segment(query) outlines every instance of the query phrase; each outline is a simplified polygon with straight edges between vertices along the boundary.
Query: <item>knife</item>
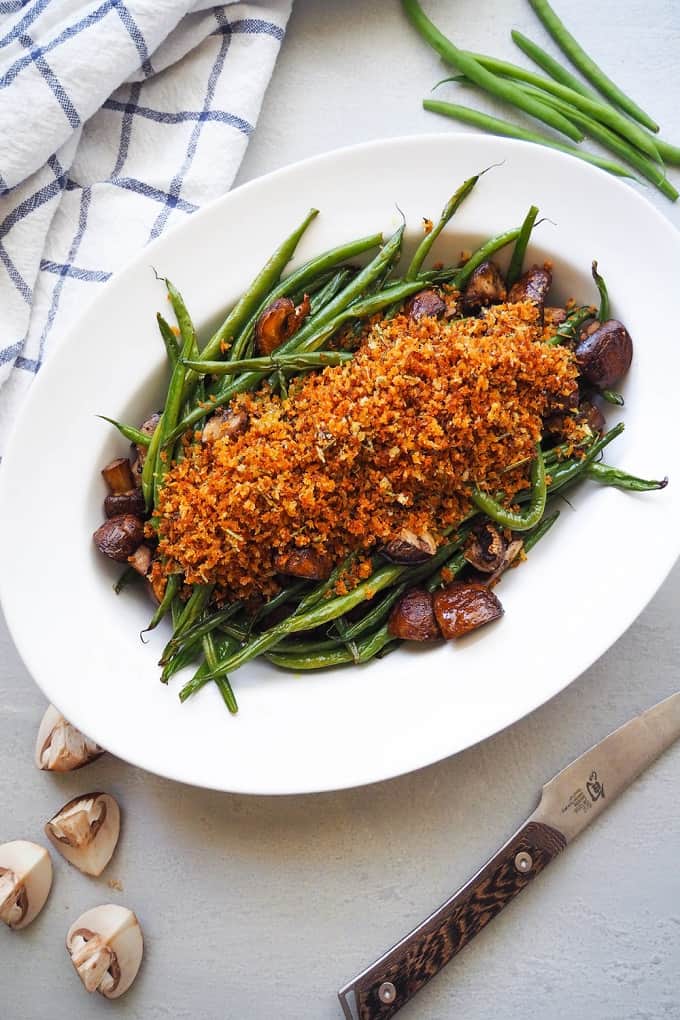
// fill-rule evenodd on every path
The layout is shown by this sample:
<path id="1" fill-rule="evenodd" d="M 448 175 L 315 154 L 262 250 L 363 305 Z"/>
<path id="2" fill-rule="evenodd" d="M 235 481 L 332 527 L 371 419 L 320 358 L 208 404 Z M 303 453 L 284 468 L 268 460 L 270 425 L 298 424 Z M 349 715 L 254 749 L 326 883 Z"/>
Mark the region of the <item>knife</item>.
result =
<path id="1" fill-rule="evenodd" d="M 496 854 L 459 890 L 423 922 L 337 993 L 347 1020 L 388 1020 L 402 1007 L 459 952 L 583 830 L 603 812 L 651 763 L 680 737 L 680 691 L 620 727 L 568 765 L 544 786 L 538 807 Z"/>

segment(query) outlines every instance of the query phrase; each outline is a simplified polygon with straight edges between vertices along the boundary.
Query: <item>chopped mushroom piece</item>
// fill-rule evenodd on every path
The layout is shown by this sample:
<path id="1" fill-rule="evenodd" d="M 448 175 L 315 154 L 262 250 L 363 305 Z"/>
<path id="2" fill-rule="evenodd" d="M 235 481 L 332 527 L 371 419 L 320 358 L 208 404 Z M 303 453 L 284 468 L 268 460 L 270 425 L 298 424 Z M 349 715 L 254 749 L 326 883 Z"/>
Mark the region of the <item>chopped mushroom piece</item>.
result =
<path id="1" fill-rule="evenodd" d="M 45 833 L 64 858 L 85 874 L 99 876 L 110 861 L 118 841 L 120 830 L 120 812 L 118 802 L 109 795 L 101 793 L 91 793 L 76 797 L 63 806 L 60 810 L 45 826 Z"/>
<path id="2" fill-rule="evenodd" d="M 111 493 L 117 494 L 129 491 L 134 488 L 134 480 L 131 468 L 130 461 L 126 458 L 118 458 L 102 469 L 101 473 L 110 489 Z"/>
<path id="3" fill-rule="evenodd" d="M 493 523 L 483 523 L 472 529 L 465 545 L 463 552 L 465 560 L 482 573 L 492 573 L 503 563 L 508 543 L 502 532 Z"/>
<path id="4" fill-rule="evenodd" d="M 151 567 L 152 559 L 152 552 L 148 545 L 142 544 L 137 549 L 129 558 L 129 562 L 133 569 L 142 576 L 146 577 Z"/>
<path id="5" fill-rule="evenodd" d="M 132 455 L 131 464 L 134 483 L 137 487 L 141 487 L 141 478 L 143 467 L 146 457 L 147 451 L 147 447 L 137 444 L 132 444 Z M 160 412 L 155 412 L 140 425 L 140 431 L 149 436 L 152 436 L 160 420 Z"/>
<path id="6" fill-rule="evenodd" d="M 549 306 L 544 308 L 544 325 L 556 328 L 564 323 L 568 314 L 565 308 Z"/>
<path id="7" fill-rule="evenodd" d="M 462 297 L 462 304 L 465 311 L 476 311 L 483 307 L 504 302 L 507 296 L 507 291 L 505 283 L 499 269 L 493 261 L 487 260 L 479 265 L 472 274 Z"/>
<path id="8" fill-rule="evenodd" d="M 203 429 L 201 437 L 202 442 L 212 442 L 219 439 L 235 437 L 245 431 L 248 425 L 248 414 L 244 411 L 234 411 L 228 408 L 222 408 L 214 413 L 209 419 Z"/>
<path id="9" fill-rule="evenodd" d="M 257 355 L 266 356 L 271 354 L 295 333 L 309 313 L 310 309 L 310 297 L 305 293 L 302 303 L 296 307 L 289 297 L 282 297 L 275 300 L 263 311 L 256 323 L 254 344 Z"/>
<path id="10" fill-rule="evenodd" d="M 404 313 L 416 322 L 425 317 L 431 317 L 440 318 L 447 312 L 447 305 L 439 293 L 433 289 L 426 289 L 413 295 L 406 304 L 404 308 Z"/>
<path id="11" fill-rule="evenodd" d="M 525 272 L 510 289 L 507 296 L 508 303 L 531 301 L 542 310 L 552 283 L 552 274 L 549 268 L 534 266 Z"/>
<path id="12" fill-rule="evenodd" d="M 600 407 L 590 400 L 585 399 L 578 404 L 578 419 L 585 422 L 590 428 L 592 432 L 598 434 L 604 432 L 606 427 L 606 419 Z"/>
<path id="13" fill-rule="evenodd" d="M 456 582 L 434 593 L 434 611 L 437 622 L 445 639 L 456 639 L 502 616 L 503 608 L 496 595 L 483 584 L 467 582 Z"/>
<path id="14" fill-rule="evenodd" d="M 29 841 L 17 840 L 0 845 L 0 919 L 9 927 L 16 930 L 24 928 L 32 922 L 42 909 L 48 897 L 52 882 L 52 866 L 49 854 L 43 847 Z"/>
<path id="15" fill-rule="evenodd" d="M 485 583 L 487 587 L 491 587 L 496 584 L 502 575 L 519 557 L 524 547 L 524 541 L 520 538 L 516 538 L 509 542 L 505 550 L 502 560 L 492 574 L 485 579 Z"/>
<path id="16" fill-rule="evenodd" d="M 602 389 L 612 386 L 626 373 L 631 364 L 633 353 L 633 344 L 629 333 L 623 324 L 616 320 L 612 319 L 600 324 L 586 335 L 582 334 L 575 351 L 576 359 L 584 379 L 592 385 Z"/>
<path id="17" fill-rule="evenodd" d="M 108 519 L 94 532 L 93 539 L 99 550 L 110 558 L 118 562 L 126 562 L 137 549 L 142 542 L 144 535 L 144 525 L 141 519 L 131 514 L 122 514 Z"/>
<path id="18" fill-rule="evenodd" d="M 329 557 L 319 553 L 310 547 L 295 548 L 280 554 L 275 558 L 274 565 L 276 570 L 281 573 L 311 580 L 323 580 L 329 577 L 332 570 L 332 563 Z"/>
<path id="19" fill-rule="evenodd" d="M 124 514 L 131 514 L 141 518 L 145 516 L 146 512 L 146 506 L 141 489 L 135 487 L 126 492 L 116 493 L 111 493 L 106 496 L 104 503 L 104 511 L 107 518 L 118 516 Z"/>
<path id="20" fill-rule="evenodd" d="M 45 712 L 38 731 L 35 752 L 35 763 L 40 770 L 63 772 L 74 770 L 89 764 L 104 753 L 104 749 L 84 735 L 63 717 L 54 706 L 50 705 Z"/>
<path id="21" fill-rule="evenodd" d="M 412 564 L 425 562 L 435 554 L 437 547 L 434 539 L 430 533 L 426 531 L 419 535 L 405 528 L 397 537 L 385 545 L 382 550 L 383 556 L 392 562 L 398 564 Z"/>
<path id="22" fill-rule="evenodd" d="M 143 936 L 138 920 L 132 911 L 116 904 L 107 904 L 90 909 L 80 916 L 69 929 L 66 940 L 66 946 L 73 964 L 87 992 L 97 992 L 110 999 L 118 998 L 131 986 L 138 972 L 143 953 Z"/>
<path id="23" fill-rule="evenodd" d="M 397 602 L 392 610 L 388 622 L 389 633 L 396 638 L 415 641 L 425 641 L 442 637 L 435 618 L 433 607 L 433 595 L 424 589 L 414 588 L 404 594 Z"/>

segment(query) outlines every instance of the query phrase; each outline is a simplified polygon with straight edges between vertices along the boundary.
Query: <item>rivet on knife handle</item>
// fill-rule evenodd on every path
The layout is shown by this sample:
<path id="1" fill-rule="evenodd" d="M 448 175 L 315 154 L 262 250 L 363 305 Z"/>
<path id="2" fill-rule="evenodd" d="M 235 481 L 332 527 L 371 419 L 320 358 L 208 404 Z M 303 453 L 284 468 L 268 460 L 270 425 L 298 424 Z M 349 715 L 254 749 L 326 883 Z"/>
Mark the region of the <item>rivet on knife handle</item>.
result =
<path id="1" fill-rule="evenodd" d="M 346 1016 L 351 1020 L 386 1020 L 401 1008 L 538 874 L 566 845 L 566 840 L 558 831 L 544 824 L 528 821 L 473 878 L 419 926 L 338 994 Z M 354 993 L 355 1003 L 347 997 Z"/>

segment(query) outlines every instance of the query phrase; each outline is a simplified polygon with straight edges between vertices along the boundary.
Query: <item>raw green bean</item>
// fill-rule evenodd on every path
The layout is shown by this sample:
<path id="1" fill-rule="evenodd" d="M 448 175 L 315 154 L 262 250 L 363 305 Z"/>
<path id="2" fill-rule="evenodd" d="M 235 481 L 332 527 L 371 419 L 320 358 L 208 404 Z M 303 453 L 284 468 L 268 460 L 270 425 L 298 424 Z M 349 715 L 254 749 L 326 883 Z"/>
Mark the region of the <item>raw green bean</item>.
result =
<path id="1" fill-rule="evenodd" d="M 98 415 L 96 416 L 112 425 L 126 438 L 133 443 L 143 447 L 148 448 L 152 437 L 137 428 L 117 421 L 104 415 Z"/>
<path id="2" fill-rule="evenodd" d="M 593 260 L 591 268 L 593 279 L 596 285 L 600 295 L 600 305 L 597 317 L 599 321 L 603 323 L 609 320 L 609 299 L 607 287 L 604 278 L 598 273 L 598 262 Z"/>
<path id="3" fill-rule="evenodd" d="M 424 13 L 417 0 L 402 0 L 405 11 L 411 22 L 425 40 L 449 63 L 457 68 L 484 90 L 518 107 L 574 141 L 580 141 L 583 137 L 581 133 L 570 121 L 541 102 L 521 92 L 514 84 L 496 76 L 479 63 L 475 56 L 458 48 L 437 29 Z"/>
<path id="4" fill-rule="evenodd" d="M 554 335 L 545 342 L 550 346 L 558 345 L 568 339 L 574 339 L 579 328 L 587 319 L 593 317 L 596 309 L 592 306 L 581 306 L 569 314 L 563 323 L 558 326 Z"/>
<path id="5" fill-rule="evenodd" d="M 510 528 L 515 531 L 526 531 L 535 526 L 541 518 L 545 508 L 547 493 L 545 468 L 543 452 L 539 443 L 531 470 L 531 496 L 528 509 L 520 512 L 510 510 L 500 504 L 491 496 L 475 487 L 471 490 L 471 499 L 478 509 L 485 513 L 494 521 L 504 527 Z"/>
<path id="6" fill-rule="evenodd" d="M 153 615 L 149 624 L 144 633 L 155 629 L 170 609 L 175 598 L 181 586 L 182 578 L 182 574 L 171 574 L 167 579 L 165 591 L 162 599 Z"/>
<path id="7" fill-rule="evenodd" d="M 517 30 L 511 30 L 511 36 L 516 45 L 543 70 L 556 81 L 565 86 L 570 88 L 584 96 L 599 101 L 599 97 L 588 87 L 549 54 L 534 42 Z"/>
<path id="8" fill-rule="evenodd" d="M 521 228 L 513 228 L 489 240 L 477 249 L 464 265 L 455 272 L 451 279 L 452 285 L 458 289 L 462 289 L 476 268 L 489 258 L 494 253 L 519 238 Z"/>
<path id="9" fill-rule="evenodd" d="M 668 485 L 668 476 L 661 480 L 647 480 L 631 475 L 624 471 L 603 463 L 594 462 L 588 465 L 585 473 L 587 477 L 607 486 L 616 487 L 620 489 L 639 492 L 662 489 Z"/>
<path id="10" fill-rule="evenodd" d="M 635 179 L 633 174 L 626 168 L 608 159 L 603 158 L 570 145 L 555 141 L 547 136 L 520 127 L 507 121 L 491 116 L 461 105 L 426 99 L 422 104 L 425 109 L 480 128 L 491 133 L 521 140 L 545 146 L 578 158 L 617 176 Z"/>
<path id="11" fill-rule="evenodd" d="M 529 240 L 538 212 L 538 207 L 532 205 L 529 209 L 521 228 L 519 235 L 515 244 L 506 277 L 507 288 L 510 288 L 519 278 L 522 274 L 524 260 Z"/>
<path id="12" fill-rule="evenodd" d="M 531 6 L 547 30 L 565 55 L 571 62 L 608 100 L 622 109 L 631 117 L 653 132 L 658 132 L 659 128 L 655 121 L 616 85 L 584 50 L 553 10 L 547 0 L 530 0 Z"/>
<path id="13" fill-rule="evenodd" d="M 421 241 L 416 250 L 407 269 L 404 279 L 407 281 L 416 279 L 436 239 L 465 199 L 474 188 L 482 174 L 487 171 L 483 171 L 466 180 L 451 197 L 443 208 L 437 223 Z"/>
<path id="14" fill-rule="evenodd" d="M 166 645 L 158 664 L 163 666 L 184 647 L 202 638 L 230 619 L 243 608 L 243 602 L 237 601 L 209 615 L 191 626 L 178 635 L 173 636 Z"/>
<path id="15" fill-rule="evenodd" d="M 624 406 L 625 402 L 623 395 L 610 389 L 605 389 L 600 391 L 600 396 L 607 402 L 616 406 Z"/>
<path id="16" fill-rule="evenodd" d="M 245 371 L 262 372 L 266 373 L 274 369 L 289 369 L 300 371 L 310 368 L 315 368 L 338 365 L 352 360 L 353 356 L 352 352 L 338 351 L 321 351 L 314 353 L 301 354 L 293 353 L 280 355 L 276 354 L 266 357 L 260 357 L 227 362 L 191 360 L 184 361 L 185 366 L 192 369 L 201 374 L 209 374 L 218 376 L 238 374 Z"/>
<path id="17" fill-rule="evenodd" d="M 173 369 L 180 355 L 180 348 L 175 334 L 169 324 L 159 311 L 157 314 L 157 321 L 159 328 L 165 347 L 169 363 Z"/>
<path id="18" fill-rule="evenodd" d="M 680 147 L 674 145 L 658 137 L 654 139 L 656 147 L 659 152 L 662 159 L 665 163 L 678 166 L 680 165 Z"/>

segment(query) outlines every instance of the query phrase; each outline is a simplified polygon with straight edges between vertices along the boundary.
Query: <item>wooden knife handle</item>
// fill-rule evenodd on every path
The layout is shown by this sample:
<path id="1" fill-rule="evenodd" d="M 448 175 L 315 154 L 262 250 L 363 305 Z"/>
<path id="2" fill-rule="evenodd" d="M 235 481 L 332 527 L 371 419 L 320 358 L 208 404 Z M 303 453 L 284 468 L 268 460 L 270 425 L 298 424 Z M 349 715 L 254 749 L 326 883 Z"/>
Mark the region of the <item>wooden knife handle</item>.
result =
<path id="1" fill-rule="evenodd" d="M 567 844 L 561 832 L 545 824 L 529 820 L 474 877 L 428 918 L 341 992 L 339 997 L 346 1016 L 358 1015 L 359 1020 L 386 1020 L 394 1015 L 517 895 L 534 879 Z M 346 994 L 354 991 L 356 1014 L 349 1010 Z"/>

